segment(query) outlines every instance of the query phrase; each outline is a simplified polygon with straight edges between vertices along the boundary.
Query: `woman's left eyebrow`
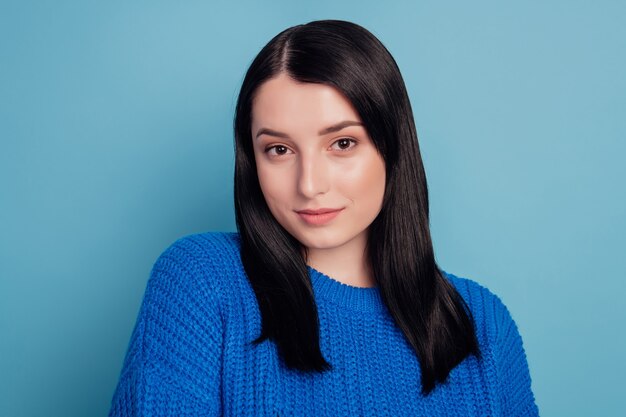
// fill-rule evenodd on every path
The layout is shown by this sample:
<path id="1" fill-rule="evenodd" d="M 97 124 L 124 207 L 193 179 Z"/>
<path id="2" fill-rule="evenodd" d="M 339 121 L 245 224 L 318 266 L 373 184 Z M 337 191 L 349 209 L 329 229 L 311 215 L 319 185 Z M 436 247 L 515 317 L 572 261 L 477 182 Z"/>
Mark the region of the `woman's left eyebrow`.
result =
<path id="1" fill-rule="evenodd" d="M 356 125 L 361 126 L 363 126 L 363 123 L 355 121 L 350 121 L 346 120 L 338 123 L 334 125 L 328 127 L 318 132 L 318 135 L 322 136 L 323 135 L 339 131 L 347 127 Z"/>
<path id="2" fill-rule="evenodd" d="M 319 137 L 320 136 L 339 131 L 347 127 L 352 126 L 363 126 L 362 122 L 346 120 L 330 126 L 323 129 L 318 132 Z M 257 133 L 255 137 L 256 138 L 263 134 L 279 137 L 287 139 L 291 138 L 285 133 L 276 131 L 268 128 L 261 128 Z"/>

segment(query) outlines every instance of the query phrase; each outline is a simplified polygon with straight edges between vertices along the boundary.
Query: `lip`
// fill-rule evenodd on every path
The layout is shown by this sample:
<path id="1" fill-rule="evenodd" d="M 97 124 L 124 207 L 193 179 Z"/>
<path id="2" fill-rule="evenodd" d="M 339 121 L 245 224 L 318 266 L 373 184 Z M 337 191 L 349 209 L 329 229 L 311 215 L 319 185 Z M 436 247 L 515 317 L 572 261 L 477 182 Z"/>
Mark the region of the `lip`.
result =
<path id="1" fill-rule="evenodd" d="M 297 211 L 298 214 L 302 220 L 311 225 L 317 226 L 325 224 L 329 222 L 339 215 L 343 209 L 321 208 L 322 209 L 311 210 L 310 209 Z"/>
<path id="2" fill-rule="evenodd" d="M 321 208 L 317 209 L 309 209 L 301 210 L 297 211 L 297 213 L 302 214 L 307 214 L 316 215 L 323 214 L 331 212 L 338 211 L 342 210 L 344 208 L 337 208 L 339 209 L 331 208 Z"/>

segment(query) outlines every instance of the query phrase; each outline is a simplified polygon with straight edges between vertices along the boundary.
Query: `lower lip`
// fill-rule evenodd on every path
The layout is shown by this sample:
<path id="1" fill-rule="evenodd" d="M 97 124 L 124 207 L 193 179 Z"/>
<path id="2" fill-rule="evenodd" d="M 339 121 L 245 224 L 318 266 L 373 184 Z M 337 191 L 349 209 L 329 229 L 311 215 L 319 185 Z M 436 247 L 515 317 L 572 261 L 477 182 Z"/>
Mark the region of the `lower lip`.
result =
<path id="1" fill-rule="evenodd" d="M 329 222 L 335 218 L 343 209 L 335 211 L 319 214 L 314 214 L 298 213 L 301 218 L 307 223 L 311 225 L 316 225 L 316 226 L 325 224 Z"/>

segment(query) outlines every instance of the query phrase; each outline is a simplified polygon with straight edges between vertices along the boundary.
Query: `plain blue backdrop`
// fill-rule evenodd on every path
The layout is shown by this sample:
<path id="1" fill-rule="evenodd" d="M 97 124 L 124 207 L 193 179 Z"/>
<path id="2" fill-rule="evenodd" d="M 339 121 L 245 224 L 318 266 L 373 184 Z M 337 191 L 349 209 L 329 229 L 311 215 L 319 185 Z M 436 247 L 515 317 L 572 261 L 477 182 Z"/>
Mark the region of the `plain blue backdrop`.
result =
<path id="1" fill-rule="evenodd" d="M 0 413 L 1 417 L 106 415 L 152 263 L 171 242 L 186 234 L 212 230 L 234 231 L 232 121 L 235 101 L 245 71 L 260 48 L 278 32 L 292 25 L 325 18 L 350 20 L 367 27 L 389 48 L 402 72 L 411 98 L 429 183 L 432 231 L 438 263 L 447 271 L 476 280 L 498 294 L 508 306 L 523 335 L 537 402 L 543 416 L 624 416 L 624 411 L 626 250 L 626 165 L 623 161 L 626 154 L 626 3 L 619 1 L 375 1 L 338 1 L 38 2 L 0 2 Z"/>

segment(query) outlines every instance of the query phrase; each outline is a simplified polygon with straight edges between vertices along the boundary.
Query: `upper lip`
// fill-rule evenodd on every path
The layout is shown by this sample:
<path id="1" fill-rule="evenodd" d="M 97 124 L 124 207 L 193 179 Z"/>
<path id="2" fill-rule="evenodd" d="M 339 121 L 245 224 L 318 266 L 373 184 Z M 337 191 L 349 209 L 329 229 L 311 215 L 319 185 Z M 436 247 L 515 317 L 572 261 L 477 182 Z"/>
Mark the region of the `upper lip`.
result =
<path id="1" fill-rule="evenodd" d="M 310 214 L 317 215 L 336 211 L 344 209 L 342 208 L 321 208 L 317 209 L 313 209 L 297 210 L 297 213 L 306 214 Z"/>

